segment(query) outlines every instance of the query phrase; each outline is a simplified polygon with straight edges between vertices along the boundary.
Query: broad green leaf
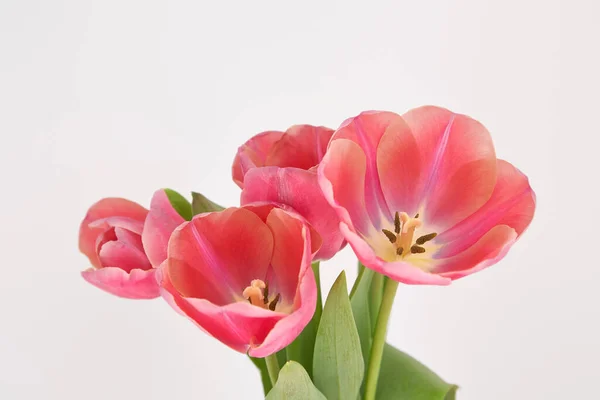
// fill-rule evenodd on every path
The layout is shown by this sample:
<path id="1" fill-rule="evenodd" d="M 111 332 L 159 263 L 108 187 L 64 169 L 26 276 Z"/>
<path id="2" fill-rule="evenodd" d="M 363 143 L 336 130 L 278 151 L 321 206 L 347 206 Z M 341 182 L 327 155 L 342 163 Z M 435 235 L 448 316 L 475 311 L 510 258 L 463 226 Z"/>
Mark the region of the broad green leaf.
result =
<path id="1" fill-rule="evenodd" d="M 312 265 L 318 292 L 316 308 L 313 317 L 309 323 L 295 340 L 286 348 L 287 352 L 287 359 L 296 361 L 302 365 L 309 375 L 312 377 L 313 357 L 316 336 L 322 312 L 322 305 L 320 281 L 319 263 L 315 261 Z"/>
<path id="2" fill-rule="evenodd" d="M 164 189 L 167 196 L 171 204 L 181 217 L 189 221 L 192 217 L 192 210 L 190 202 L 177 192 L 171 189 Z"/>
<path id="3" fill-rule="evenodd" d="M 316 338 L 313 363 L 313 371 L 315 386 L 330 400 L 353 400 L 358 398 L 364 374 L 364 365 L 360 341 L 347 291 L 345 271 L 342 271 L 329 292 L 318 329 Z"/>
<path id="4" fill-rule="evenodd" d="M 285 364 L 281 370 L 276 384 L 266 397 L 266 400 L 327 400 L 325 396 L 314 386 L 308 374 L 300 364 L 294 361 L 290 361 Z"/>
<path id="5" fill-rule="evenodd" d="M 384 350 L 380 373 L 378 382 L 376 399 L 381 400 L 396 400 L 400 399 L 415 400 L 454 400 L 458 386 L 447 383 L 432 371 L 412 357 L 388 344 L 386 344 Z"/>
<path id="6" fill-rule="evenodd" d="M 249 356 L 250 360 L 252 361 L 259 371 L 261 376 L 261 379 L 263 387 L 264 394 L 265 396 L 269 393 L 272 388 L 271 380 L 270 379 L 264 358 L 255 358 Z"/>
<path id="7" fill-rule="evenodd" d="M 195 215 L 207 212 L 221 211 L 225 208 L 213 202 L 201 194 L 196 192 L 192 192 L 192 209 L 193 215 Z"/>
<path id="8" fill-rule="evenodd" d="M 371 320 L 370 293 L 371 285 L 375 272 L 367 268 L 359 268 L 359 274 L 355 282 L 350 295 L 352 310 L 360 341 L 363 359 L 367 365 L 370 355 L 370 350 L 372 343 L 372 338 L 373 326 Z"/>

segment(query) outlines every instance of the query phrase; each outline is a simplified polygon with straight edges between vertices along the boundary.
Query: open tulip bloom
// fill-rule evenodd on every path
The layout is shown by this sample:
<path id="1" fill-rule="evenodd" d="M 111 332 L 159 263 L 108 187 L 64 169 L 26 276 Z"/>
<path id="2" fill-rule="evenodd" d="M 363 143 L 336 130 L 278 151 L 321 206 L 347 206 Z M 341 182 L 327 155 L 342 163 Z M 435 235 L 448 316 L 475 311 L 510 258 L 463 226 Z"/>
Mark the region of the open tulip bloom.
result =
<path id="1" fill-rule="evenodd" d="M 81 272 L 84 280 L 113 295 L 130 299 L 163 298 L 176 312 L 228 347 L 249 356 L 260 372 L 266 399 L 454 399 L 457 385 L 449 384 L 413 358 L 385 343 L 388 321 L 398 284 L 445 285 L 499 262 L 531 223 L 535 209 L 535 196 L 525 175 L 506 161 L 497 159 L 489 132 L 476 119 L 428 105 L 400 115 L 390 112 L 368 111 L 343 122 L 337 130 L 309 125 L 296 125 L 285 131 L 268 131 L 254 136 L 239 148 L 232 167 L 233 180 L 242 189 L 239 207 L 224 208 L 195 192 L 191 202 L 171 189 L 156 190 L 148 208 L 122 198 L 106 198 L 92 205 L 80 226 L 79 250 L 88 257 L 91 267 Z M 349 294 L 344 272 L 336 280 L 323 307 L 321 297 L 319 261 L 331 258 L 348 243 L 359 259 L 359 274 Z"/>

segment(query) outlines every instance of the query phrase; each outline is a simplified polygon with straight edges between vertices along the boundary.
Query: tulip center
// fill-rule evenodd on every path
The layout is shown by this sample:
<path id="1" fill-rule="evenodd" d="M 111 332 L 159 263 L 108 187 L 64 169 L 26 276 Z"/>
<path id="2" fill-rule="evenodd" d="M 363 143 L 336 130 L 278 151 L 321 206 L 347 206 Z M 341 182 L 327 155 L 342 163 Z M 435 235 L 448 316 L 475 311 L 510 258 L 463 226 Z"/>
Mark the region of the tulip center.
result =
<path id="1" fill-rule="evenodd" d="M 426 252 L 426 248 L 423 245 L 437 236 L 437 233 L 431 233 L 420 236 L 413 242 L 415 231 L 423 225 L 422 221 L 419 218 L 419 214 L 416 214 L 412 219 L 406 212 L 396 212 L 394 220 L 394 232 L 383 228 L 382 231 L 390 242 L 394 247 L 397 258 L 404 258 L 412 254 L 421 254 Z"/>
<path id="2" fill-rule="evenodd" d="M 242 295 L 252 305 L 260 307 L 264 309 L 268 309 L 274 312 L 278 303 L 281 299 L 281 295 L 279 293 L 269 300 L 269 289 L 268 284 L 263 281 L 259 279 L 254 279 L 249 286 L 245 288 Z"/>

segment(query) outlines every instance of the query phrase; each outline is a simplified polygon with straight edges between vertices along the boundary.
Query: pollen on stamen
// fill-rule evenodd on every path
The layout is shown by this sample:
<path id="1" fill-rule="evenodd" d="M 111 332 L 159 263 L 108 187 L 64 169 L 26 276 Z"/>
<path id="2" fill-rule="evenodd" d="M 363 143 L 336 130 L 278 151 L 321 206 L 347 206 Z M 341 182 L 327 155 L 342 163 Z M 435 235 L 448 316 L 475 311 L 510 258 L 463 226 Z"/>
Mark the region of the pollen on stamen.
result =
<path id="1" fill-rule="evenodd" d="M 416 214 L 414 217 L 415 219 L 420 217 L 418 216 L 421 214 L 417 213 Z"/>
<path id="2" fill-rule="evenodd" d="M 397 239 L 397 238 L 396 234 L 386 229 L 382 229 L 382 231 L 386 236 L 391 243 L 395 243 Z"/>
<path id="3" fill-rule="evenodd" d="M 264 299 L 263 300 L 264 304 L 267 304 L 269 300 L 268 301 L 269 293 L 269 289 L 268 282 L 265 282 L 265 286 L 263 291 L 263 295 Z"/>
<path id="4" fill-rule="evenodd" d="M 394 221 L 395 232 L 396 234 L 400 234 L 401 230 L 401 225 L 400 216 L 398 211 L 396 211 Z"/>
<path id="5" fill-rule="evenodd" d="M 405 250 L 401 247 L 399 247 L 400 248 L 397 248 L 396 253 L 399 257 L 400 256 L 403 254 L 403 250 Z"/>
<path id="6" fill-rule="evenodd" d="M 422 245 L 427 242 L 433 239 L 437 236 L 437 233 L 429 233 L 431 234 L 424 235 L 418 238 L 417 237 L 416 244 L 418 245 Z"/>
<path id="7" fill-rule="evenodd" d="M 413 245 L 410 250 L 412 254 L 416 254 L 423 253 L 426 251 L 425 248 L 422 247 L 417 245 Z"/>

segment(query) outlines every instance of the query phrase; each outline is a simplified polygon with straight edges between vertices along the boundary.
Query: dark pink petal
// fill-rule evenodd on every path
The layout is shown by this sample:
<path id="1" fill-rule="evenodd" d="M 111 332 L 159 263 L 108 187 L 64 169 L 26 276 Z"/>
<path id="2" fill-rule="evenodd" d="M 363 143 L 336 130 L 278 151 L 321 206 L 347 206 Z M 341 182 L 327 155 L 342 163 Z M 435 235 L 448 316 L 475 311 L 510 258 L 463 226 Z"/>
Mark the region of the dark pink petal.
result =
<path id="1" fill-rule="evenodd" d="M 101 227 L 90 227 L 89 225 L 97 220 L 115 216 L 124 217 L 143 222 L 148 212 L 145 208 L 138 204 L 128 200 L 120 198 L 105 198 L 91 206 L 80 226 L 79 233 L 79 248 L 81 252 L 87 256 L 94 267 L 100 268 L 101 264 L 96 252 L 96 243 L 97 237 L 106 229 Z"/>
<path id="2" fill-rule="evenodd" d="M 294 167 L 307 170 L 317 165 L 322 159 L 324 155 L 331 137 L 334 131 L 328 128 L 309 125 L 298 125 L 290 127 L 277 143 L 276 142 L 270 150 L 264 166 Z"/>
<path id="3" fill-rule="evenodd" d="M 337 227 L 339 221 L 335 211 L 324 198 L 319 186 L 316 172 L 293 168 L 265 167 L 253 169 L 246 174 L 244 188 L 241 195 L 241 204 L 243 205 L 259 201 L 267 201 L 286 204 L 291 207 L 306 219 L 320 235 L 322 240 L 322 246 L 314 258 L 319 259 L 329 259 L 341 249 L 345 243 Z"/>
<path id="4" fill-rule="evenodd" d="M 346 224 L 342 222 L 339 227 L 346 239 L 363 265 L 392 279 L 407 284 L 419 284 L 442 285 L 447 285 L 451 283 L 451 279 L 435 274 L 424 271 L 407 262 L 402 261 L 392 262 L 387 262 L 377 256 L 367 242 L 349 228 Z"/>
<path id="5" fill-rule="evenodd" d="M 153 268 L 143 251 L 122 241 L 109 241 L 101 246 L 98 255 L 103 267 L 115 267 L 121 269 L 126 272 L 129 272 L 134 269 L 147 270 Z"/>
<path id="6" fill-rule="evenodd" d="M 273 146 L 284 134 L 284 132 L 276 131 L 269 131 L 256 135 L 239 148 L 232 166 L 232 176 L 234 181 L 240 188 L 244 188 L 244 176 L 250 169 L 264 166 L 269 152 Z"/>
<path id="7" fill-rule="evenodd" d="M 318 169 L 318 180 L 325 199 L 334 207 L 340 220 L 365 236 L 374 229 L 366 209 L 364 196 L 366 173 L 366 159 L 364 153 L 356 143 L 347 139 L 338 139 L 332 141 L 327 152 Z"/>
<path id="8" fill-rule="evenodd" d="M 497 225 L 485 234 L 475 244 L 464 251 L 452 257 L 444 259 L 440 259 L 438 265 L 434 271 L 441 276 L 447 277 L 454 280 L 474 273 L 494 264 L 501 260 L 506 254 L 517 238 L 517 234 L 514 229 L 506 225 Z"/>
<path id="9" fill-rule="evenodd" d="M 396 114 L 388 112 L 368 111 L 361 114 L 344 122 L 332 137 L 332 141 L 340 139 L 347 139 L 352 141 L 359 145 L 363 152 L 366 158 L 366 177 L 364 183 L 364 192 L 366 209 L 374 227 L 379 230 L 381 226 L 381 218 L 391 220 L 391 213 L 385 199 L 378 173 L 377 151 L 381 138 L 391 123 L 397 122 L 400 117 Z M 346 162 L 353 162 L 353 159 L 347 159 Z"/>
<path id="10" fill-rule="evenodd" d="M 422 173 L 418 189 L 424 210 L 423 217 L 426 224 L 434 225 L 442 230 L 455 224 L 471 214 L 484 204 L 491 197 L 496 181 L 496 159 L 493 144 L 488 131 L 478 122 L 464 115 L 456 114 L 440 107 L 424 106 L 408 112 L 402 116 L 410 128 L 419 148 Z"/>
<path id="11" fill-rule="evenodd" d="M 119 268 L 111 267 L 97 269 L 89 269 L 82 272 L 82 277 L 91 284 L 107 292 L 120 297 L 132 299 L 151 299 L 159 296 L 159 289 L 158 284 L 155 278 L 155 269 L 145 270 L 135 269 L 128 273 Z"/>
<path id="12" fill-rule="evenodd" d="M 168 242 L 173 231 L 185 221 L 172 206 L 164 189 L 160 189 L 154 193 L 151 203 L 150 210 L 145 221 L 142 237 L 142 242 L 148 258 L 154 267 L 158 267 L 167 257 L 167 250 Z"/>
<path id="13" fill-rule="evenodd" d="M 257 215 L 243 208 L 230 208 L 223 211 L 198 215 L 175 230 L 169 243 L 168 256 L 169 276 L 176 290 L 184 297 L 206 299 L 217 305 L 229 304 L 233 299 L 240 298 L 244 289 L 255 279 L 265 279 L 273 251 L 273 236 L 269 229 Z"/>
<path id="14" fill-rule="evenodd" d="M 514 229 L 519 237 L 530 223 L 534 215 L 535 209 L 535 195 L 529 184 L 528 178 L 516 168 L 506 161 L 497 160 L 497 183 L 491 198 L 479 209 L 467 218 L 452 228 L 444 232 L 436 238 L 435 242 L 445 246 L 434 256 L 438 258 L 444 258 L 453 256 L 469 248 L 496 225 L 506 225 Z"/>

